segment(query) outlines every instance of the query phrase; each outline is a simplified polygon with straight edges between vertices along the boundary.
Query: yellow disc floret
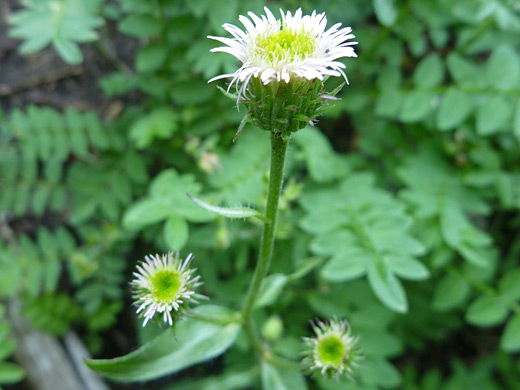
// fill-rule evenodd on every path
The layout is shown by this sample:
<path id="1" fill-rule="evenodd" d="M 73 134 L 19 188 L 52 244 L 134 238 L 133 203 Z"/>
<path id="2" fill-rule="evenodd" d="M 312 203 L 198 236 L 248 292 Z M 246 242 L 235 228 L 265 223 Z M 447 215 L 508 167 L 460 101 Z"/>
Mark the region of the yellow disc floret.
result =
<path id="1" fill-rule="evenodd" d="M 286 29 L 285 26 L 279 31 L 274 33 L 267 32 L 256 37 L 255 54 L 261 58 L 268 61 L 273 67 L 280 62 L 293 62 L 304 59 L 312 55 L 316 48 L 315 38 L 309 32 L 304 30 Z"/>
<path id="2" fill-rule="evenodd" d="M 181 286 L 180 273 L 170 270 L 161 270 L 156 273 L 151 279 L 151 284 L 153 287 L 152 295 L 159 301 L 169 301 L 177 297 L 179 290 Z"/>
<path id="3" fill-rule="evenodd" d="M 344 360 L 348 359 L 347 347 L 343 340 L 335 334 L 331 334 L 321 339 L 318 345 L 317 354 L 318 352 L 319 357 L 324 364 L 328 364 L 335 367 L 339 367 L 343 364 Z"/>

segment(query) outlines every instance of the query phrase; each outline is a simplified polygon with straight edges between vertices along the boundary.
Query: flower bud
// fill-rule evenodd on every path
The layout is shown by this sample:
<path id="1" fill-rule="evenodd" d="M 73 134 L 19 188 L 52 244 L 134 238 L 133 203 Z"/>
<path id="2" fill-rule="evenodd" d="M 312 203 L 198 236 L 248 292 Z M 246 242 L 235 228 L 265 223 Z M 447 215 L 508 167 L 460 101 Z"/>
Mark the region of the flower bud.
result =
<path id="1" fill-rule="evenodd" d="M 327 377 L 338 377 L 344 374 L 350 377 L 352 376 L 352 370 L 355 365 L 359 355 L 356 345 L 357 340 L 350 335 L 350 327 L 347 321 L 339 321 L 335 318 L 327 322 L 316 321 L 312 326 L 316 336 L 312 338 L 303 338 L 307 348 L 303 362 L 311 373 L 319 373 Z"/>
<path id="2" fill-rule="evenodd" d="M 285 134 L 294 132 L 308 125 L 312 125 L 315 118 L 327 109 L 328 101 L 335 100 L 334 96 L 340 89 L 327 95 L 323 82 L 330 76 L 343 76 L 348 83 L 344 70 L 345 65 L 337 60 L 344 57 L 357 57 L 352 46 L 358 43 L 350 41 L 354 36 L 350 27 L 341 28 L 340 22 L 326 30 L 327 20 L 324 13 L 317 14 L 315 10 L 311 15 L 303 15 L 300 8 L 293 14 L 280 10 L 281 19 L 277 19 L 266 6 L 265 14 L 260 17 L 251 12 L 239 18 L 246 31 L 232 24 L 223 24 L 224 29 L 231 34 L 233 38 L 209 36 L 227 46 L 213 48 L 211 52 L 224 52 L 234 56 L 243 64 L 236 72 L 215 77 L 211 81 L 226 78 L 231 78 L 227 93 L 235 84 L 237 104 L 242 103 L 248 107 L 248 119 L 264 130 Z"/>
<path id="3" fill-rule="evenodd" d="M 200 284 L 200 276 L 194 276 L 196 269 L 187 268 L 193 258 L 191 253 L 184 261 L 171 252 L 165 255 L 150 255 L 145 257 L 146 261 L 137 266 L 137 272 L 134 272 L 135 279 L 131 283 L 135 303 L 138 307 L 137 313 L 144 317 L 143 327 L 156 313 L 163 314 L 163 321 L 172 326 L 174 316 L 188 309 L 190 303 L 197 303 L 196 299 L 204 297 L 194 291 Z"/>

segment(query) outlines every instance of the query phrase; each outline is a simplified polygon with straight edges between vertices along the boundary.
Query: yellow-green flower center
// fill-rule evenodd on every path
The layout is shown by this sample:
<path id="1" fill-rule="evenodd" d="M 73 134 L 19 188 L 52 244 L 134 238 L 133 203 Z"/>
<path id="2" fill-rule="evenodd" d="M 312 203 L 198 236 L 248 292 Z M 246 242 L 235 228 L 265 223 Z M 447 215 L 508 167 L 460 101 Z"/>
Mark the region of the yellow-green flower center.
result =
<path id="1" fill-rule="evenodd" d="M 343 361 L 347 354 L 346 346 L 344 342 L 341 338 L 334 334 L 322 338 L 318 341 L 318 356 L 322 363 L 326 365 L 338 366 L 342 365 Z"/>
<path id="2" fill-rule="evenodd" d="M 256 42 L 256 53 L 262 57 L 267 57 L 271 63 L 276 63 L 282 60 L 289 62 L 306 58 L 314 53 L 316 46 L 315 40 L 308 31 L 296 31 L 292 29 L 286 29 L 285 25 L 281 31 L 274 33 L 265 33 L 257 37 Z"/>
<path id="3" fill-rule="evenodd" d="M 150 282 L 153 287 L 152 294 L 157 300 L 165 302 L 173 300 L 178 294 L 179 290 L 181 286 L 181 275 L 177 272 L 170 270 L 161 270 L 156 273 L 151 277 Z"/>

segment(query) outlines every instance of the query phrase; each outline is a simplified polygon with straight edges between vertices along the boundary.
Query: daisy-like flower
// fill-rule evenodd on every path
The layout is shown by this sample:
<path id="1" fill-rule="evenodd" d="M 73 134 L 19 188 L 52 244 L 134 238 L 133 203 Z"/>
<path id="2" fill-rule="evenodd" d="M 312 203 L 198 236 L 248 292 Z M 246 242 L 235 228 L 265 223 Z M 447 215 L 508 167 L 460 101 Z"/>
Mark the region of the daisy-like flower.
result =
<path id="1" fill-rule="evenodd" d="M 308 348 L 304 353 L 305 354 L 304 363 L 311 373 L 319 373 L 328 377 L 338 377 L 344 373 L 351 378 L 353 369 L 359 356 L 356 346 L 357 339 L 351 336 L 350 331 L 350 326 L 346 320 L 340 321 L 334 318 L 328 322 L 317 321 L 312 325 L 315 335 L 313 338 L 304 338 L 304 341 Z"/>
<path id="2" fill-rule="evenodd" d="M 268 8 L 264 6 L 265 14 L 259 17 L 252 12 L 248 13 L 250 19 L 242 15 L 238 18 L 247 31 L 231 24 L 224 24 L 223 28 L 231 34 L 233 38 L 209 36 L 209 38 L 219 41 L 227 46 L 215 48 L 210 51 L 228 53 L 236 57 L 243 65 L 234 73 L 217 76 L 209 81 L 225 78 L 232 78 L 230 85 L 241 83 L 239 96 L 243 96 L 251 79 L 259 77 L 264 85 L 274 81 L 284 81 L 288 84 L 293 77 L 311 80 L 316 79 L 323 80 L 325 76 L 342 76 L 348 81 L 344 71 L 345 65 L 337 60 L 344 57 L 357 57 L 352 46 L 358 43 L 350 41 L 354 36 L 350 27 L 341 28 L 341 22 L 334 25 L 326 31 L 327 20 L 324 12 L 319 14 L 315 11 L 310 15 L 303 16 L 300 7 L 293 16 L 289 10 L 286 14 L 280 9 L 281 20 L 277 19 Z"/>
<path id="3" fill-rule="evenodd" d="M 250 118 L 262 129 L 283 133 L 296 131 L 305 126 L 323 111 L 323 104 L 334 97 L 324 92 L 323 81 L 330 76 L 343 77 L 348 82 L 344 69 L 345 65 L 337 60 L 344 57 L 357 57 L 353 47 L 357 42 L 351 41 L 354 37 L 350 27 L 341 28 L 340 22 L 326 30 L 327 20 L 325 14 L 314 11 L 311 15 L 303 15 L 300 8 L 293 14 L 280 10 L 281 19 L 277 19 L 266 6 L 264 15 L 258 16 L 249 11 L 248 17 L 242 15 L 238 18 L 246 30 L 231 24 L 223 24 L 224 29 L 231 34 L 234 38 L 208 36 L 226 45 L 210 50 L 214 52 L 223 52 L 235 56 L 241 63 L 240 68 L 233 73 L 220 75 L 211 79 L 210 82 L 226 78 L 231 79 L 227 92 L 235 85 L 237 105 L 241 102 L 248 104 Z"/>
<path id="4" fill-rule="evenodd" d="M 190 253 L 184 261 L 171 252 L 165 255 L 153 255 L 145 256 L 145 261 L 137 266 L 137 272 L 134 272 L 135 279 L 131 283 L 133 291 L 133 297 L 138 308 L 136 312 L 144 317 L 143 328 L 156 313 L 162 314 L 163 322 L 173 325 L 172 310 L 175 315 L 179 312 L 187 309 L 189 304 L 202 297 L 194 291 L 200 284 L 200 276 L 194 276 L 196 269 L 187 268 L 193 257 Z"/>

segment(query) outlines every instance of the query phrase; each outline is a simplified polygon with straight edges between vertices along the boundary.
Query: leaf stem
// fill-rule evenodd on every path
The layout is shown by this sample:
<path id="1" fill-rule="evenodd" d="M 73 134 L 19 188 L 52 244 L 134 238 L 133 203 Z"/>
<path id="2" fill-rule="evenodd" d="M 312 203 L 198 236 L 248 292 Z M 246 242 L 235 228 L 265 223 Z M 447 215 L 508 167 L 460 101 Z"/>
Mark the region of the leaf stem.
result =
<path id="1" fill-rule="evenodd" d="M 282 186 L 286 153 L 290 137 L 273 131 L 271 133 L 271 161 L 265 214 L 266 218 L 263 229 L 258 260 L 250 286 L 243 306 L 242 315 L 245 329 L 255 350 L 259 356 L 265 356 L 265 351 L 261 341 L 254 327 L 252 315 L 256 300 L 263 280 L 267 274 L 272 257 L 275 238 L 275 232 L 278 209 Z"/>

